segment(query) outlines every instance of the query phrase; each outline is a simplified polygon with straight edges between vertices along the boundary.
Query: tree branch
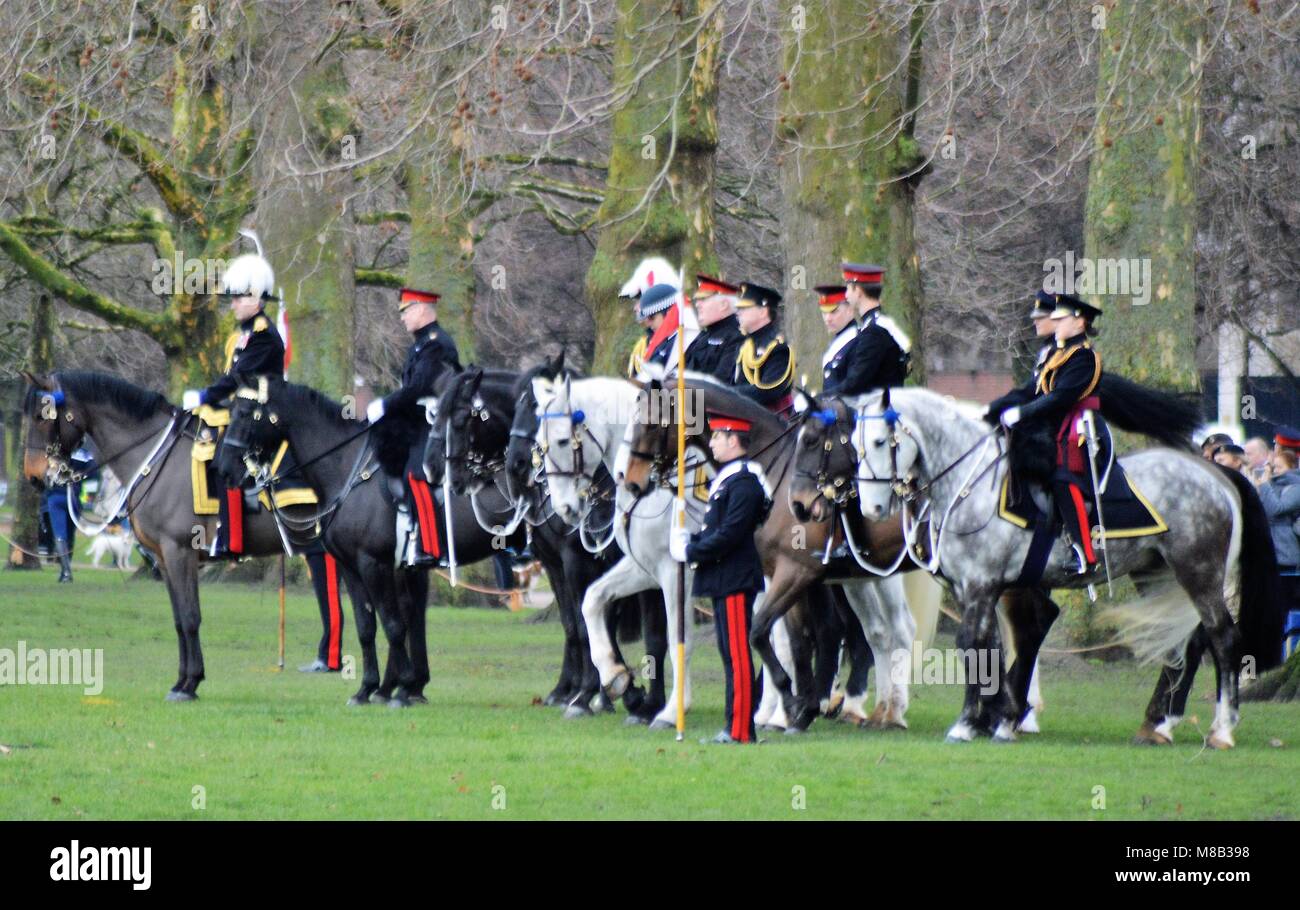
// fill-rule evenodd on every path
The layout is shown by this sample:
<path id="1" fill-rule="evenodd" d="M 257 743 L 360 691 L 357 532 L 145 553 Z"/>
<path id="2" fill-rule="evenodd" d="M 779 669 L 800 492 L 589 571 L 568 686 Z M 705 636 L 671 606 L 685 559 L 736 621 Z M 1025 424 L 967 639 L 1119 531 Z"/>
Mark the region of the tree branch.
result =
<path id="1" fill-rule="evenodd" d="M 405 278 L 397 273 L 373 268 L 355 267 L 354 272 L 354 281 L 358 285 L 377 287 L 400 288 L 406 285 Z"/>

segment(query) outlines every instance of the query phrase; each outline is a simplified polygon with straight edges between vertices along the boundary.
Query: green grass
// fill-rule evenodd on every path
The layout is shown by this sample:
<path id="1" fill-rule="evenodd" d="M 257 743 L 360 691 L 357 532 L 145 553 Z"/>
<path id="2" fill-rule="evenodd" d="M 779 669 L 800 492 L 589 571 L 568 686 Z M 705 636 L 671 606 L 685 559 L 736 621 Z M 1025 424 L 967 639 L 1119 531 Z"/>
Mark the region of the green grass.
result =
<path id="1" fill-rule="evenodd" d="M 1155 678 L 1151 668 L 1071 662 L 1044 671 L 1045 732 L 1012 745 L 942 743 L 962 694 L 955 685 L 914 688 L 910 731 L 880 733 L 819 721 L 805 737 L 772 736 L 759 748 L 702 746 L 697 741 L 721 727 L 721 668 L 710 638 L 695 653 L 696 704 L 688 720 L 688 740 L 623 725 L 622 715 L 565 722 L 557 710 L 532 704 L 555 682 L 561 632 L 557 623 L 531 624 L 506 611 L 431 609 L 431 705 L 403 710 L 344 707 L 356 681 L 293 672 L 312 656 L 320 625 L 314 602 L 301 590 L 289 596 L 288 671 L 275 673 L 277 598 L 273 587 L 206 586 L 204 640 L 208 676 L 197 704 L 168 704 L 162 698 L 175 677 L 176 647 L 163 586 L 123 580 L 116 572 L 80 570 L 74 585 L 58 585 L 49 569 L 39 573 L 0 572 L 0 646 L 104 648 L 106 687 L 95 699 L 70 686 L 5 686 L 0 692 L 0 785 L 0 819 L 145 818 L 620 818 L 624 819 L 973 818 L 1293 818 L 1300 814 L 1300 705 L 1247 704 L 1234 752 L 1204 751 L 1190 721 L 1171 749 L 1129 745 Z M 1207 730 L 1213 706 L 1203 699 L 1214 677 L 1207 666 L 1198 680 L 1190 712 Z M 205 788 L 206 809 L 192 808 L 196 785 Z M 1106 809 L 1092 808 L 1096 786 L 1105 787 Z M 344 650 L 357 654 L 350 615 Z M 496 785 L 504 787 L 505 809 L 492 808 Z M 794 809 L 799 786 L 807 808 Z"/>

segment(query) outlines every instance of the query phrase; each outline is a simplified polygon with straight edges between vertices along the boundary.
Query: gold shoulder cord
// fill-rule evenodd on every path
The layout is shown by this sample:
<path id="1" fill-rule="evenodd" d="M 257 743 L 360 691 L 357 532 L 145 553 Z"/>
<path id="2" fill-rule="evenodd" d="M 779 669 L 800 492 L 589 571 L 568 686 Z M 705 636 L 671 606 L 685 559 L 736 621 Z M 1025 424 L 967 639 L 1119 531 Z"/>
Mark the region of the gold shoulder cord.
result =
<path id="1" fill-rule="evenodd" d="M 1053 392 L 1055 384 L 1057 371 L 1078 351 L 1084 349 L 1092 350 L 1090 343 L 1086 341 L 1081 344 L 1054 353 L 1041 370 L 1037 386 L 1039 393 Z M 1099 380 L 1101 369 L 1100 354 L 1094 351 L 1095 368 L 1093 378 L 1084 392 L 1079 397 L 1079 401 L 1090 395 L 1095 388 Z"/>
<path id="2" fill-rule="evenodd" d="M 228 338 L 225 345 L 225 372 L 229 372 L 233 365 L 234 357 L 238 343 L 242 333 L 238 332 L 234 332 Z"/>
<path id="3" fill-rule="evenodd" d="M 774 382 L 766 384 L 761 381 L 761 369 L 778 345 L 784 342 L 783 336 L 778 335 L 767 347 L 761 355 L 756 355 L 753 339 L 747 339 L 742 346 L 739 356 L 739 361 L 743 375 L 749 384 L 763 391 L 779 387 L 786 382 L 795 374 L 795 357 L 793 349 L 789 350 L 787 370 Z"/>
<path id="4" fill-rule="evenodd" d="M 627 378 L 635 378 L 643 366 L 647 343 L 647 337 L 643 336 L 638 339 L 633 348 L 629 357 L 627 365 Z"/>

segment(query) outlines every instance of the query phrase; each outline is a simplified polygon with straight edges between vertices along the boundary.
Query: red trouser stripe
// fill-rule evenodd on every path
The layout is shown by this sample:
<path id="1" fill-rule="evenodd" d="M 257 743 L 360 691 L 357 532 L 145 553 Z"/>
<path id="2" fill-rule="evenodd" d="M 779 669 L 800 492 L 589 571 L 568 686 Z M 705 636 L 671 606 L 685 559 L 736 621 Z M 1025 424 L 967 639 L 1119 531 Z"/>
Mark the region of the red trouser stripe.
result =
<path id="1" fill-rule="evenodd" d="M 1091 539 L 1091 535 L 1085 506 L 1081 490 L 1075 485 L 1070 483 L 1069 488 L 1077 518 L 1086 561 L 1090 564 L 1095 562 L 1096 558 Z"/>
<path id="2" fill-rule="evenodd" d="M 417 508 L 417 519 L 420 531 L 421 544 L 425 553 L 436 557 L 441 555 L 436 519 L 436 514 L 427 482 L 408 472 L 408 482 L 411 487 Z"/>
<path id="3" fill-rule="evenodd" d="M 241 490 L 235 488 L 226 490 L 228 519 L 227 540 L 228 549 L 233 553 L 243 553 L 243 499 Z"/>
<path id="4" fill-rule="evenodd" d="M 752 712 L 752 678 L 750 671 L 747 636 L 745 625 L 744 594 L 728 595 L 726 602 L 728 618 L 729 644 L 731 654 L 733 687 L 732 725 L 731 736 L 741 742 L 749 742 L 749 717 Z"/>
<path id="5" fill-rule="evenodd" d="M 325 559 L 329 621 L 329 634 L 327 663 L 330 669 L 341 669 L 341 614 L 338 585 L 337 565 L 333 555 L 326 554 Z"/>

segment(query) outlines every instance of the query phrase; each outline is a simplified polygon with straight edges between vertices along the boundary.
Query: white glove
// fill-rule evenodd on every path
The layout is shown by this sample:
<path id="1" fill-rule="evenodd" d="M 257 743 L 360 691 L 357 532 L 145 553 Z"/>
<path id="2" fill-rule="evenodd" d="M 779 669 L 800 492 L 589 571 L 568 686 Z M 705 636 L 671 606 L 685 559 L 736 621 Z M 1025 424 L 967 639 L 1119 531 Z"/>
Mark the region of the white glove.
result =
<path id="1" fill-rule="evenodd" d="M 669 549 L 670 555 L 675 561 L 682 562 L 687 562 L 686 551 L 690 536 L 689 530 L 675 528 L 670 532 Z"/>
<path id="2" fill-rule="evenodd" d="M 370 403 L 367 408 L 367 418 L 370 423 L 376 423 L 384 416 L 385 410 L 383 399 L 377 398 Z"/>
<path id="3" fill-rule="evenodd" d="M 203 402 L 202 391 L 192 389 L 183 391 L 182 402 L 182 409 L 186 411 L 191 411 L 201 406 Z"/>
<path id="4" fill-rule="evenodd" d="M 1001 416 L 1001 422 L 1003 426 L 1010 428 L 1020 421 L 1021 415 L 1020 406 L 1014 406 L 1004 411 Z"/>

